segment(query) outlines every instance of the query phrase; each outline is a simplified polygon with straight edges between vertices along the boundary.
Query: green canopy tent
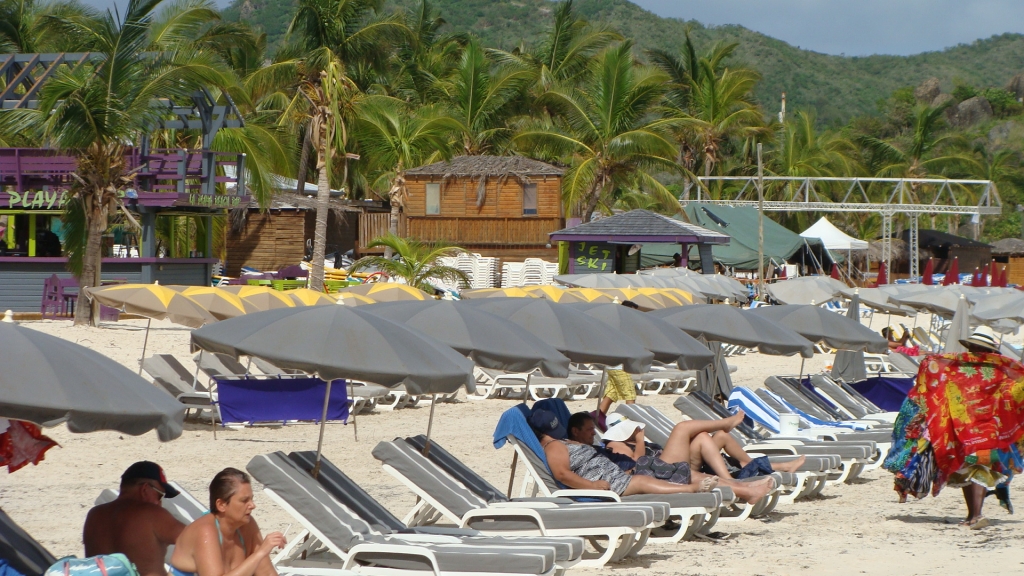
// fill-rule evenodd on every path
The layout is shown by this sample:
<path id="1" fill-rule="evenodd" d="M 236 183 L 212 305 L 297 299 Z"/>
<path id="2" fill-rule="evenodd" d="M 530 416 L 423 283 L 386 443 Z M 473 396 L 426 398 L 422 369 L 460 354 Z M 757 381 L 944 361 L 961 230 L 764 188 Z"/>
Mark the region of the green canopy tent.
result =
<path id="1" fill-rule="evenodd" d="M 757 269 L 758 249 L 758 211 L 750 207 L 737 207 L 690 202 L 683 208 L 687 219 L 690 223 L 731 236 L 731 243 L 712 246 L 714 261 L 733 268 L 748 270 Z M 831 263 L 820 239 L 803 237 L 767 217 L 764 220 L 764 255 L 766 263 L 774 262 L 778 264 L 792 260 L 802 250 L 809 252 L 804 263 L 813 268 L 822 267 L 827 273 Z M 654 266 L 672 261 L 671 246 L 645 245 L 642 249 L 642 266 Z M 823 254 L 826 261 L 821 261 Z"/>

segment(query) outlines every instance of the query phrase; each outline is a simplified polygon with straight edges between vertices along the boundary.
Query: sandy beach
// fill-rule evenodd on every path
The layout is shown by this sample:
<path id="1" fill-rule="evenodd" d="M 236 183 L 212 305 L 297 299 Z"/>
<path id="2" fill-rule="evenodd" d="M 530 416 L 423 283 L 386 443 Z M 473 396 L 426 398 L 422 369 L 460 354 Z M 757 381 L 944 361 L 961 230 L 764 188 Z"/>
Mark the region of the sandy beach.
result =
<path id="1" fill-rule="evenodd" d="M 960 490 L 948 489 L 936 497 L 899 505 L 888 471 L 870 471 L 852 484 L 827 487 L 819 498 L 780 507 L 766 519 L 718 524 L 716 529 L 732 535 L 722 542 L 684 542 L 670 546 L 648 545 L 639 557 L 601 570 L 613 574 L 948 574 L 961 573 L 1012 574 L 1024 571 L 1024 527 L 1019 516 L 1010 516 L 990 498 L 984 510 L 994 525 L 982 531 L 970 531 L 956 525 L 966 514 Z M 61 445 L 49 452 L 41 464 L 0 476 L 0 501 L 4 510 L 57 557 L 82 554 L 81 529 L 86 513 L 101 490 L 117 486 L 121 472 L 134 461 L 146 459 L 160 463 L 170 477 L 205 502 L 208 482 L 219 469 L 229 466 L 243 469 L 253 456 L 269 452 L 316 448 L 317 427 L 310 425 L 219 429 L 215 438 L 210 426 L 188 421 L 183 436 L 169 443 L 160 443 L 153 432 L 137 438 L 116 433 L 70 434 L 64 426 L 45 431 Z M 400 518 L 414 505 L 414 496 L 383 470 L 370 453 L 377 441 L 426 432 L 429 405 L 424 401 L 419 407 L 395 411 L 379 410 L 358 417 L 358 441 L 352 425 L 333 424 L 327 427 L 324 454 Z M 490 437 L 499 414 L 512 404 L 508 400 L 460 401 L 437 405 L 433 438 L 500 488 L 508 485 L 512 449 L 494 450 Z M 92 348 L 135 370 L 142 348 L 145 321 L 126 321 L 97 328 L 75 328 L 66 321 L 43 321 L 22 324 Z M 774 357 L 751 353 L 728 360 L 739 368 L 733 377 L 737 384 L 758 385 L 769 375 L 798 372 L 799 357 Z M 188 329 L 165 322 L 154 322 L 147 353 L 172 353 L 191 367 Z M 259 483 L 255 483 L 257 518 L 264 532 L 286 529 L 289 537 L 301 530 L 299 524 L 261 494 Z M 680 417 L 671 404 L 675 396 L 644 396 L 638 401 L 656 406 L 672 417 Z M 820 355 L 806 362 L 806 371 L 819 371 L 832 362 L 832 356 Z M 1019 481 L 1012 487 L 1013 500 L 1024 507 L 1024 489 Z M 593 409 L 593 401 L 569 403 L 572 410 Z M 596 571 L 572 570 L 573 575 Z"/>

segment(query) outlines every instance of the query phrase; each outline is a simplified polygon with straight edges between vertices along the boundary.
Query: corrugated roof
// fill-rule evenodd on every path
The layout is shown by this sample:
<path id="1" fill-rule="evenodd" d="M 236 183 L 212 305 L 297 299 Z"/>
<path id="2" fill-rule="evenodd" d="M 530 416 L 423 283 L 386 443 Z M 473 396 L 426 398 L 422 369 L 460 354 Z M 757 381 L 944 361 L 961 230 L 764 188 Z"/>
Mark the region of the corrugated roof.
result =
<path id="1" fill-rule="evenodd" d="M 1024 254 L 1024 240 L 1016 238 L 1005 238 L 996 241 L 992 244 L 993 248 L 992 253 L 995 254 L 1004 255 L 1008 254 L 1011 255 Z"/>
<path id="2" fill-rule="evenodd" d="M 695 236 L 705 241 L 716 242 L 728 242 L 729 236 L 706 228 L 671 218 L 648 210 L 638 209 L 595 220 L 591 222 L 551 233 L 552 236 L 613 236 L 636 237 L 668 237 Z"/>
<path id="3" fill-rule="evenodd" d="M 440 162 L 411 169 L 406 171 L 406 176 L 441 176 L 446 178 L 457 177 L 502 176 L 561 176 L 565 170 L 546 163 L 520 156 L 460 156 L 452 158 L 450 162 Z"/>

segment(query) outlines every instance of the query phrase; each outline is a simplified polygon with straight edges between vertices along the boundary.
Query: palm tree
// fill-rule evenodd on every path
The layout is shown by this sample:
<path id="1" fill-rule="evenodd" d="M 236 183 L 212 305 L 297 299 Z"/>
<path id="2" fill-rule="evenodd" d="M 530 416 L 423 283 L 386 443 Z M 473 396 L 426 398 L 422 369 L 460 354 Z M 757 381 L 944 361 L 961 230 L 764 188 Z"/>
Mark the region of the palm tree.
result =
<path id="1" fill-rule="evenodd" d="M 75 33 L 92 36 L 95 49 L 106 57 L 96 64 L 58 72 L 41 90 L 37 110 L 6 110 L 0 116 L 0 122 L 10 129 L 38 135 L 39 139 L 77 157 L 78 162 L 70 192 L 84 218 L 85 240 L 80 278 L 82 289 L 98 285 L 101 271 L 101 238 L 108 225 L 108 216 L 119 211 L 131 218 L 119 200 L 118 192 L 129 186 L 133 179 L 124 162 L 124 145 L 157 126 L 160 112 L 150 104 L 157 98 L 188 99 L 195 87 L 202 85 L 224 85 L 228 82 L 207 55 L 183 47 L 170 55 L 146 56 L 153 10 L 160 0 L 130 0 L 123 22 L 109 11 L 97 22 L 70 18 L 61 20 L 61 25 Z M 81 307 L 76 312 L 76 324 L 86 323 L 91 316 L 94 324 L 98 323 L 98 303 Z"/>
<path id="2" fill-rule="evenodd" d="M 381 87 L 381 92 L 411 102 L 417 102 L 424 105 L 444 99 L 447 95 L 441 82 L 450 76 L 461 58 L 462 48 L 468 41 L 467 35 L 440 32 L 446 22 L 435 7 L 427 0 L 422 0 L 418 6 L 407 13 L 406 20 L 410 32 L 392 56 L 385 85 Z"/>
<path id="3" fill-rule="evenodd" d="M 675 148 L 667 133 L 679 120 L 654 117 L 652 113 L 662 97 L 666 75 L 653 69 L 636 65 L 633 59 L 631 42 L 625 42 L 601 54 L 592 65 L 592 82 L 578 89 L 561 87 L 550 90 L 541 97 L 542 102 L 558 113 L 555 122 L 527 127 L 513 138 L 517 147 L 534 155 L 556 154 L 570 158 L 570 167 L 563 180 L 563 201 L 567 212 L 579 216 L 588 223 L 600 201 L 616 189 L 638 185 L 649 193 L 664 198 L 674 197 L 651 173 L 655 171 L 676 171 Z"/>
<path id="4" fill-rule="evenodd" d="M 403 238 L 391 234 L 374 239 L 368 246 L 370 248 L 383 246 L 397 256 L 396 258 L 375 256 L 365 256 L 351 266 L 350 272 L 368 268 L 375 268 L 390 277 L 404 280 L 406 284 L 430 293 L 435 292 L 430 280 L 436 280 L 447 283 L 456 283 L 463 287 L 469 286 L 469 279 L 464 272 L 453 267 L 440 264 L 440 258 L 453 256 L 467 252 L 463 248 L 437 244 L 425 244 L 416 240 Z"/>
<path id="5" fill-rule="evenodd" d="M 512 112 L 511 105 L 532 78 L 532 73 L 527 70 L 516 70 L 506 66 L 494 69 L 477 41 L 470 41 L 463 51 L 462 56 L 454 72 L 449 90 L 450 94 L 448 101 L 452 116 L 461 123 L 463 153 L 467 155 L 480 155 L 500 149 L 509 141 L 512 131 L 506 123 Z"/>
<path id="6" fill-rule="evenodd" d="M 399 214 L 406 198 L 405 170 L 430 162 L 450 158 L 452 149 L 451 137 L 462 129 L 462 124 L 436 109 L 427 107 L 413 111 L 404 103 L 394 98 L 379 96 L 369 96 L 356 105 L 355 139 L 359 142 L 360 154 L 368 159 L 366 166 L 371 176 L 370 188 L 382 196 L 386 195 L 391 207 L 391 213 L 389 229 L 392 236 L 398 236 Z M 390 257 L 392 248 L 385 244 L 386 257 Z"/>
<path id="7" fill-rule="evenodd" d="M 69 28 L 63 24 L 64 20 L 76 19 L 82 22 L 98 19 L 98 12 L 74 0 L 60 0 L 48 2 L 42 2 L 35 0 L 1 0 L 0 5 L 0 53 L 80 52 L 89 50 L 92 44 L 91 39 L 77 28 Z"/>
<path id="8" fill-rule="evenodd" d="M 916 109 L 909 137 L 898 137 L 888 142 L 872 136 L 861 136 L 858 141 L 870 155 L 869 166 L 877 176 L 900 178 L 942 178 L 954 175 L 959 171 L 977 172 L 981 168 L 976 158 L 969 153 L 966 140 L 962 134 L 954 132 L 944 133 L 944 115 L 951 102 L 936 107 L 922 106 Z M 911 200 L 917 202 L 922 184 L 912 183 L 908 191 Z M 950 227 L 960 218 L 951 214 Z"/>
<path id="9" fill-rule="evenodd" d="M 669 81 L 663 115 L 684 119 L 673 127 L 672 134 L 678 148 L 676 162 L 692 174 L 700 161 L 705 177 L 709 177 L 722 161 L 722 148 L 732 137 L 749 138 L 757 134 L 763 122 L 761 114 L 753 100 L 752 92 L 761 76 L 752 70 L 744 68 L 729 68 L 724 65 L 738 45 L 717 43 L 703 56 L 699 56 L 687 30 L 683 54 L 679 58 L 664 51 L 648 51 L 648 55 L 656 67 L 668 75 Z M 683 198 L 688 200 L 690 184 L 684 186 Z"/>
<path id="10" fill-rule="evenodd" d="M 552 26 L 540 44 L 530 51 L 522 46 L 511 51 L 494 50 L 490 51 L 497 63 L 533 71 L 536 76 L 539 94 L 552 89 L 557 85 L 572 84 L 582 79 L 590 70 L 593 58 L 614 42 L 623 40 L 622 36 L 606 27 L 590 25 L 573 10 L 573 0 L 565 0 L 555 8 Z"/>

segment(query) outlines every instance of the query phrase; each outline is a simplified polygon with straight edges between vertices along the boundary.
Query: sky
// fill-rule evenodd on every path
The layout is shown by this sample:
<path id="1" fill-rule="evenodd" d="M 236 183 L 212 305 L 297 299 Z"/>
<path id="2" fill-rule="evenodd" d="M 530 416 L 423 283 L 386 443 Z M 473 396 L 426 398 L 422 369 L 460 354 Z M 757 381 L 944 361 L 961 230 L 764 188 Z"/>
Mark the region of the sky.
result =
<path id="1" fill-rule="evenodd" d="M 1024 33 L 1024 3 L 1020 0 L 632 0 L 637 4 L 659 15 L 696 20 L 706 25 L 738 24 L 802 48 L 835 55 L 859 56 L 874 54 L 906 55 L 938 50 L 1007 32 Z"/>
<path id="2" fill-rule="evenodd" d="M 706 25 L 738 24 L 802 48 L 830 54 L 853 56 L 876 54 L 906 55 L 938 50 L 1007 32 L 1024 33 L 1024 1 L 1020 0 L 632 0 L 637 4 L 661 16 L 694 19 Z M 116 2 L 122 8 L 128 0 L 84 0 L 87 4 L 105 8 Z M 219 6 L 226 6 L 230 0 L 215 0 Z"/>

